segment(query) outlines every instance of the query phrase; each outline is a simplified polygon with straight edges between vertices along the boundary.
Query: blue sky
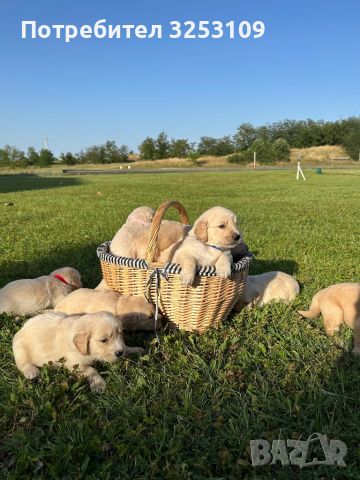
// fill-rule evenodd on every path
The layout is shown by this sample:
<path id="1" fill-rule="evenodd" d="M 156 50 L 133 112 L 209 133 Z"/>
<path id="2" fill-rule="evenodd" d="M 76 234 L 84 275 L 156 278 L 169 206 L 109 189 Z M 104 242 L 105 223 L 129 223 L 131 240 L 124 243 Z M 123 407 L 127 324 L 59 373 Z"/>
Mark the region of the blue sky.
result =
<path id="1" fill-rule="evenodd" d="M 148 135 L 155 136 L 164 129 L 170 137 L 185 137 L 196 142 L 201 135 L 220 136 L 233 133 L 241 122 L 250 122 L 256 125 L 288 118 L 297 119 L 307 118 L 333 120 L 360 114 L 360 0 L 302 0 L 297 2 L 286 0 L 171 0 L 134 0 L 130 1 L 110 0 L 57 0 L 0 0 L 0 145 L 9 144 L 25 149 L 30 145 L 41 148 L 43 135 L 48 134 L 50 148 L 57 154 L 63 151 L 78 151 L 84 147 L 110 140 L 129 145 L 133 150 Z M 264 37 L 256 40 L 227 39 L 179 40 L 78 39 L 67 44 L 62 39 L 21 39 L 21 20 L 36 20 L 38 24 L 91 24 L 104 17 L 109 24 L 167 24 L 172 20 L 234 20 L 265 21 L 267 31 Z"/>

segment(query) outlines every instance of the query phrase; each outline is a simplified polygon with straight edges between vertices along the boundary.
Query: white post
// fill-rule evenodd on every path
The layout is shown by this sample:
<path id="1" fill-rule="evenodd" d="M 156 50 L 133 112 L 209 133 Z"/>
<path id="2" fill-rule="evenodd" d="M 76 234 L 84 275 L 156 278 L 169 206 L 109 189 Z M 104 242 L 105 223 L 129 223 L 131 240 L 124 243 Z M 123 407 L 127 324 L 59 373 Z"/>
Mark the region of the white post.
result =
<path id="1" fill-rule="evenodd" d="M 297 172 L 297 174 L 296 179 L 299 180 L 300 174 L 305 182 L 306 179 L 300 165 L 300 161 L 298 161 Z"/>
<path id="2" fill-rule="evenodd" d="M 256 169 L 256 152 L 254 152 L 253 166 L 254 172 Z M 359 155 L 360 157 L 360 154 Z"/>

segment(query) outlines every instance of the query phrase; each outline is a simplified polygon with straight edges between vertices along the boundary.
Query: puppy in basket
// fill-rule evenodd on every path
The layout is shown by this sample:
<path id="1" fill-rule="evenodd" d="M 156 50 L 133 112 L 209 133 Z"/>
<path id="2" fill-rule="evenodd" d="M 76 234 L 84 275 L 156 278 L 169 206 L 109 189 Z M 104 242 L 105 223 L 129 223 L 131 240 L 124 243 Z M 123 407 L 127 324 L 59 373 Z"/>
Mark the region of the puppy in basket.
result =
<path id="1" fill-rule="evenodd" d="M 136 209 L 129 215 L 126 222 L 115 235 L 110 246 L 110 252 L 115 255 L 133 258 L 145 259 L 146 255 L 148 238 L 150 231 L 152 220 L 155 212 L 149 207 L 144 206 Z M 167 220 L 163 220 L 160 227 L 154 261 L 167 262 L 172 256 L 172 250 L 177 243 L 183 239 L 191 227 L 183 225 L 179 222 Z"/>
<path id="2" fill-rule="evenodd" d="M 193 227 L 177 249 L 171 261 L 181 266 L 180 278 L 183 285 L 191 285 L 194 281 L 197 267 L 215 266 L 217 275 L 224 278 L 228 278 L 231 273 L 231 269 L 233 261 L 231 251 L 235 247 L 241 242 L 241 234 L 237 225 L 237 218 L 233 212 L 223 207 L 216 206 L 203 213 L 195 222 Z"/>
<path id="3" fill-rule="evenodd" d="M 22 316 L 32 316 L 46 309 L 54 308 L 57 304 L 60 301 L 74 290 L 82 287 L 81 277 L 79 272 L 73 268 L 69 267 L 65 267 L 54 271 L 47 276 L 43 276 L 33 279 L 21 279 L 9 283 L 0 290 L 0 313 L 4 313 Z"/>
<path id="4" fill-rule="evenodd" d="M 114 255 L 131 258 L 144 259 L 146 258 L 148 239 L 152 222 L 155 212 L 150 207 L 144 206 L 135 209 L 128 217 L 125 223 L 119 230 L 111 241 L 110 252 Z M 175 221 L 163 220 L 159 231 L 154 260 L 158 262 L 166 262 L 171 259 L 175 250 L 179 244 L 187 234 L 191 227 Z M 108 290 L 106 283 L 103 279 L 95 290 Z"/>

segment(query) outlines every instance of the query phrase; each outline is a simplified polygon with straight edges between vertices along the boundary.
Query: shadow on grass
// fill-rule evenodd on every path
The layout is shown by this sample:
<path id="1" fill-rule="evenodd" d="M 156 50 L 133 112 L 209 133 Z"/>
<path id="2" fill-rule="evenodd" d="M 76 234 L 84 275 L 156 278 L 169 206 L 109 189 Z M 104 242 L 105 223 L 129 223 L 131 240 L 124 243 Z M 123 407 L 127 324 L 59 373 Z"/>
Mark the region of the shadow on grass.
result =
<path id="1" fill-rule="evenodd" d="M 253 275 L 259 274 L 271 271 L 282 271 L 288 274 L 292 275 L 298 272 L 298 264 L 296 261 L 287 259 L 272 259 L 268 260 L 260 259 L 256 259 L 256 254 L 254 259 L 250 265 L 250 274 Z"/>
<path id="2" fill-rule="evenodd" d="M 64 246 L 57 246 L 50 255 L 44 256 L 40 255 L 39 258 L 31 260 L 31 262 L 25 260 L 13 261 L 8 261 L 0 259 L 0 287 L 11 281 L 23 278 L 35 278 L 43 275 L 47 275 L 56 269 L 67 266 L 73 267 L 80 271 L 84 286 L 89 288 L 93 288 L 101 281 L 101 274 L 100 263 L 95 252 L 99 244 L 94 243 L 90 243 L 85 245 L 65 249 Z"/>
<path id="3" fill-rule="evenodd" d="M 31 190 L 51 189 L 53 188 L 71 186 L 79 185 L 85 182 L 78 178 L 58 177 L 41 177 L 35 174 L 10 174 L 8 175 L 0 175 L 0 193 L 7 193 Z"/>

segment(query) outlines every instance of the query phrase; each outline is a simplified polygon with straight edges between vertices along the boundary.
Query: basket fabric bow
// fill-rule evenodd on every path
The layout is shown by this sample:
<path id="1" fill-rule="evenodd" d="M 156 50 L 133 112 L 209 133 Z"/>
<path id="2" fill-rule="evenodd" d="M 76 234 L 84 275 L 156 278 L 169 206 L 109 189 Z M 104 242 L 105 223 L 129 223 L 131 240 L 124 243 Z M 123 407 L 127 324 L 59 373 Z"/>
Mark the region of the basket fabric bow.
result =
<path id="1" fill-rule="evenodd" d="M 154 324 L 154 328 L 157 339 L 159 340 L 157 333 L 157 327 L 156 329 L 158 319 L 159 311 L 159 304 L 160 288 L 161 278 L 169 282 L 169 277 L 163 268 L 155 268 L 150 274 L 147 282 L 145 288 L 144 296 L 149 303 L 153 303 L 152 302 L 150 291 L 151 286 L 154 281 L 155 287 L 155 307 Z"/>

